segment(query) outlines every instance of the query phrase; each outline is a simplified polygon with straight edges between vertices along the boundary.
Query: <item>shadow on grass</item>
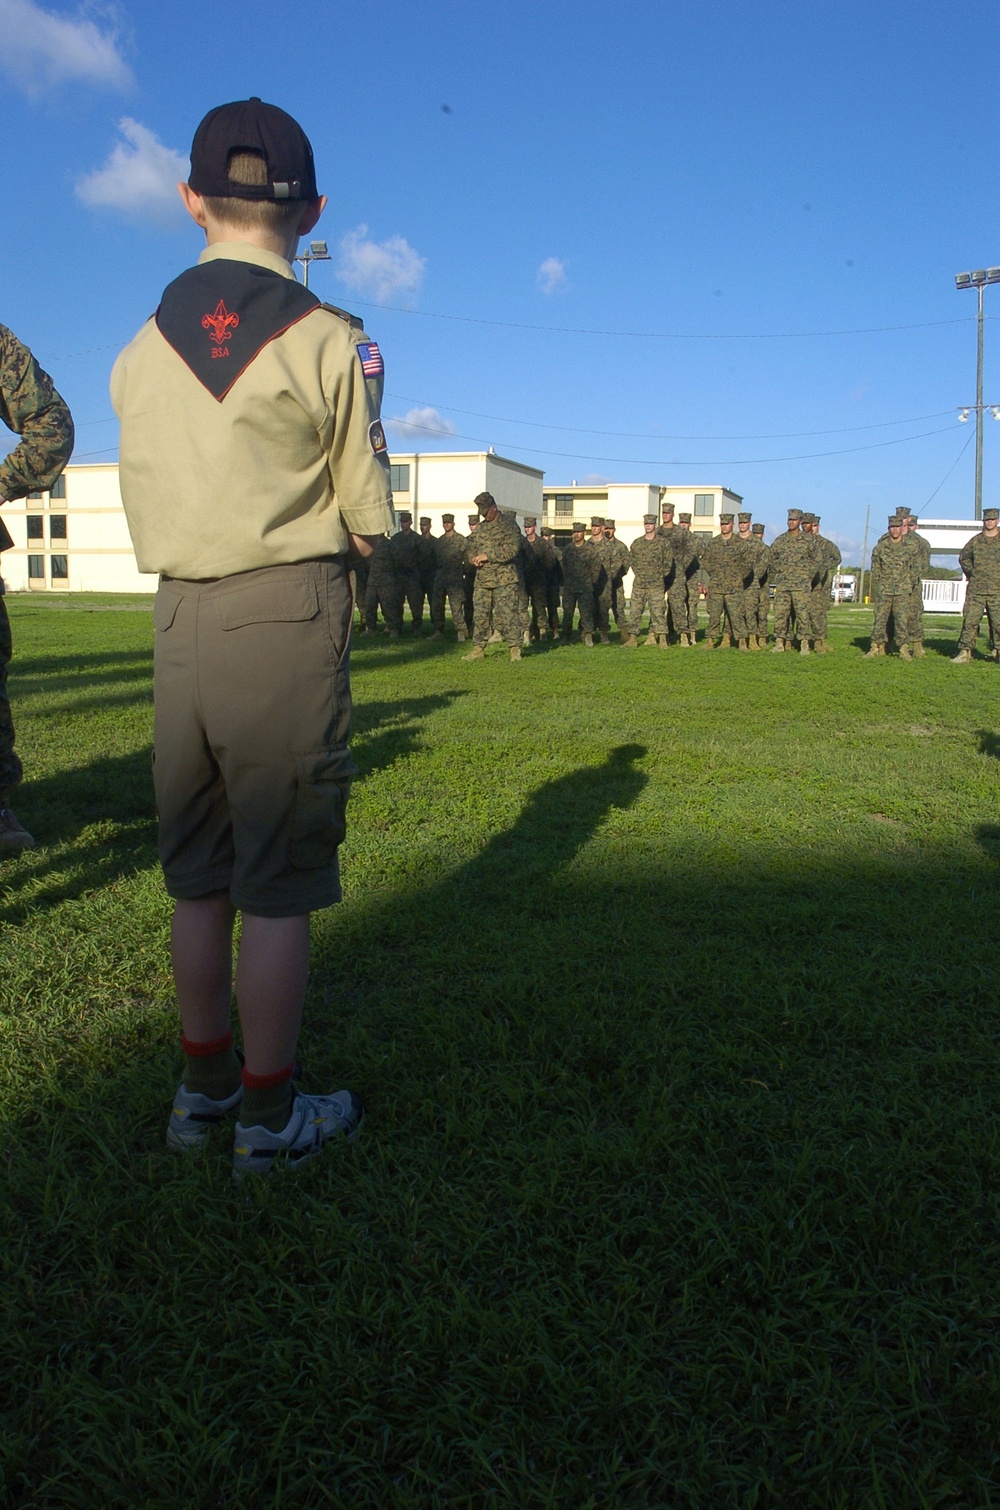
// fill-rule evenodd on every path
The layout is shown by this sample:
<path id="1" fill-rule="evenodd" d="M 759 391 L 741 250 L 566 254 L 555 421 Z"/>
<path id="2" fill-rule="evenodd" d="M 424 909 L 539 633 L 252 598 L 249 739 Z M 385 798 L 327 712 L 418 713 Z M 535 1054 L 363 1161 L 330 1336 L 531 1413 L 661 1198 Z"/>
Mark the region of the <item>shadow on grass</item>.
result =
<path id="1" fill-rule="evenodd" d="M 979 752 L 984 755 L 996 759 L 1000 759 L 1000 735 L 988 730 L 980 729 L 975 731 L 975 736 L 979 742 Z"/>

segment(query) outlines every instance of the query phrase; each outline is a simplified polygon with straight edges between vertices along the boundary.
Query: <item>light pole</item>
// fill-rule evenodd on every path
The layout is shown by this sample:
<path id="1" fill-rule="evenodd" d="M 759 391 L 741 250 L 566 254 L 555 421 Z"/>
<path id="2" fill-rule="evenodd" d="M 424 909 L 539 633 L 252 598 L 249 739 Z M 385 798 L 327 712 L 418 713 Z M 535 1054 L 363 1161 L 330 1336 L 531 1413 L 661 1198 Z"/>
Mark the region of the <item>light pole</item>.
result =
<path id="1" fill-rule="evenodd" d="M 975 288 L 978 294 L 977 388 L 975 405 L 976 423 L 975 519 L 982 519 L 982 453 L 983 431 L 983 348 L 984 324 L 984 289 L 987 284 L 1000 282 L 1000 266 L 957 274 L 955 278 L 956 289 Z M 968 410 L 964 410 L 962 418 L 967 419 Z"/>
<path id="2" fill-rule="evenodd" d="M 327 243 L 323 241 L 312 241 L 309 245 L 309 251 L 296 256 L 294 260 L 303 266 L 303 286 L 308 288 L 309 265 L 313 262 L 319 260 L 330 260 Z M 998 275 L 1000 277 L 1000 269 L 997 269 Z"/>

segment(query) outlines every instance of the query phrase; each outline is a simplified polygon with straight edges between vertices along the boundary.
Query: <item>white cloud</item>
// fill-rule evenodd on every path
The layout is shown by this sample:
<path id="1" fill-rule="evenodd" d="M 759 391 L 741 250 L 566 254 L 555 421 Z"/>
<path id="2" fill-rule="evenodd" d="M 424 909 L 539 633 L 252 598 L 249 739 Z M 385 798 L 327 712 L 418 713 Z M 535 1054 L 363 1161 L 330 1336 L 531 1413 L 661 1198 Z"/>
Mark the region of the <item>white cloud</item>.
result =
<path id="1" fill-rule="evenodd" d="M 584 475 L 580 480 L 581 484 L 589 486 L 600 486 L 605 485 L 613 481 L 613 479 L 600 473 L 590 473 Z"/>
<path id="2" fill-rule="evenodd" d="M 165 224 L 177 223 L 185 213 L 176 188 L 178 181 L 187 179 L 190 165 L 186 156 L 162 144 L 148 128 L 127 117 L 118 122 L 118 128 L 125 140 L 115 145 L 104 165 L 78 180 L 76 186 L 77 197 L 89 207 L 114 210 L 130 218 Z"/>
<path id="3" fill-rule="evenodd" d="M 368 227 L 363 224 L 344 235 L 340 242 L 340 262 L 337 270 L 340 280 L 355 293 L 370 296 L 376 303 L 385 304 L 392 302 L 414 303 L 426 269 L 426 260 L 400 235 L 391 236 L 381 243 L 368 238 Z"/>
<path id="4" fill-rule="evenodd" d="M 568 264 L 563 260 L 553 256 L 545 259 L 540 265 L 537 272 L 537 285 L 545 295 L 550 295 L 564 288 L 567 283 L 567 276 L 566 269 Z"/>
<path id="5" fill-rule="evenodd" d="M 122 56 L 114 30 L 100 28 L 94 21 L 51 13 L 30 0 L 0 0 L 0 64 L 15 83 L 29 93 L 36 93 L 44 88 L 75 81 L 122 90 L 130 89 L 134 82 L 132 73 Z"/>
<path id="6" fill-rule="evenodd" d="M 430 435 L 449 436 L 455 434 L 455 426 L 451 421 L 443 417 L 437 409 L 431 406 L 411 408 L 405 416 L 389 418 L 386 423 L 402 437 L 426 438 Z"/>

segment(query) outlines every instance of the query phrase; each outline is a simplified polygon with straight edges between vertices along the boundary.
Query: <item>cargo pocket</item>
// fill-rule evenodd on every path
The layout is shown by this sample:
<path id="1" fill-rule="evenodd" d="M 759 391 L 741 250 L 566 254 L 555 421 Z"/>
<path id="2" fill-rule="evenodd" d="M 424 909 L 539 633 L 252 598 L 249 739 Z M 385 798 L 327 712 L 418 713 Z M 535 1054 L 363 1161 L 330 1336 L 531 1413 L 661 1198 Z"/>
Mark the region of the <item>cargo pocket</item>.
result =
<path id="1" fill-rule="evenodd" d="M 304 870 L 318 869 L 332 864 L 346 833 L 346 807 L 352 780 L 358 774 L 348 749 L 336 750 L 296 756 L 297 784 L 289 858 L 293 867 Z"/>
<path id="2" fill-rule="evenodd" d="M 319 611 L 319 600 L 315 581 L 299 577 L 291 580 L 272 580 L 244 586 L 222 594 L 218 597 L 217 609 L 220 628 L 224 631 L 232 631 L 252 625 L 303 622 L 315 618 Z"/>
<path id="3" fill-rule="evenodd" d="M 153 609 L 153 618 L 155 629 L 161 632 L 169 630 L 172 625 L 180 603 L 182 599 L 180 595 L 161 586 L 155 595 Z"/>

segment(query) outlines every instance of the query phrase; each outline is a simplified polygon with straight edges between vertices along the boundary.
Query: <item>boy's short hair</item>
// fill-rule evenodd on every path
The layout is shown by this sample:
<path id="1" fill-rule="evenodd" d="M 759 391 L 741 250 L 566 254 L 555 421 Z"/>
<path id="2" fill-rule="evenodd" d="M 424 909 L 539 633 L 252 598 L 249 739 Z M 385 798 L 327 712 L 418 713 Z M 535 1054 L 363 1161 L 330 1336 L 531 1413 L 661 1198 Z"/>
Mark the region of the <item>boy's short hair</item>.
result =
<path id="1" fill-rule="evenodd" d="M 282 234 L 296 229 L 308 202 L 300 200 L 249 199 L 234 197 L 203 196 L 203 202 L 211 217 L 234 229 Z M 266 185 L 268 181 L 267 161 L 261 153 L 240 149 L 230 152 L 228 160 L 228 176 L 231 183 L 244 186 Z"/>

